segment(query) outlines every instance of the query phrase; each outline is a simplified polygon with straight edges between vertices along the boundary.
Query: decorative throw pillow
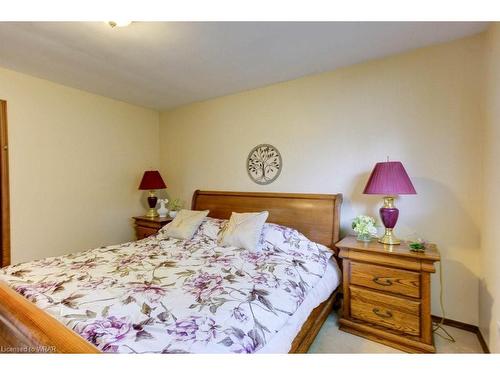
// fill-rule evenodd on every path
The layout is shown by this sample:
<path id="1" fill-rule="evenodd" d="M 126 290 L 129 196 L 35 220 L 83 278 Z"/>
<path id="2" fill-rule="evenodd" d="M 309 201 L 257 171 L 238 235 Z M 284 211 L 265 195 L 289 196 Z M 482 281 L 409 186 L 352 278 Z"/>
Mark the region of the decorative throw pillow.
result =
<path id="1" fill-rule="evenodd" d="M 208 210 L 204 211 L 199 211 L 187 210 L 183 210 L 179 211 L 173 221 L 167 225 L 161 230 L 161 234 L 165 237 L 169 237 L 186 240 L 190 240 L 201 224 L 209 212 Z"/>
<path id="2" fill-rule="evenodd" d="M 228 220 L 219 219 L 208 217 L 206 217 L 203 221 L 198 230 L 195 234 L 193 238 L 200 236 L 210 240 L 218 241 L 220 233 L 227 224 Z"/>
<path id="3" fill-rule="evenodd" d="M 257 250 L 259 245 L 263 226 L 268 217 L 269 213 L 266 211 L 258 213 L 237 213 L 233 212 L 225 228 L 221 233 L 220 244 L 226 246 L 234 246 L 252 251 Z"/>

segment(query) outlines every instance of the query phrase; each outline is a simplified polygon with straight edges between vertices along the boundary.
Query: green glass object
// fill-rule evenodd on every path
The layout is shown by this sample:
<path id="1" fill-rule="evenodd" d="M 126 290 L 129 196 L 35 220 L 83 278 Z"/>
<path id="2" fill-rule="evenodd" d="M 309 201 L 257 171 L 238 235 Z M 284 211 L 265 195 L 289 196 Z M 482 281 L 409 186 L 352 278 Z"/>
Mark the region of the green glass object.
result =
<path id="1" fill-rule="evenodd" d="M 372 239 L 373 238 L 371 234 L 367 233 L 361 233 L 357 235 L 357 240 L 361 242 L 370 242 Z"/>

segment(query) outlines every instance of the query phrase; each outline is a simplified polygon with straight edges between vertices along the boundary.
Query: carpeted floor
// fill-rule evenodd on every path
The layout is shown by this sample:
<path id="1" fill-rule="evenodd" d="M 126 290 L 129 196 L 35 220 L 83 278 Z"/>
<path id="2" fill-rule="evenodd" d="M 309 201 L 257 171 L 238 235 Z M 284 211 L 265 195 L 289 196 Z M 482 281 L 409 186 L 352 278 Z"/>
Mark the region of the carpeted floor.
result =
<path id="1" fill-rule="evenodd" d="M 332 313 L 321 329 L 316 339 L 310 348 L 309 353 L 404 353 L 398 350 L 354 335 L 338 330 L 337 313 Z M 482 349 L 478 340 L 476 334 L 452 327 L 445 326 L 445 329 L 455 338 L 456 342 L 452 343 L 444 339 L 437 335 L 434 336 L 437 352 L 440 353 L 483 353 Z"/>

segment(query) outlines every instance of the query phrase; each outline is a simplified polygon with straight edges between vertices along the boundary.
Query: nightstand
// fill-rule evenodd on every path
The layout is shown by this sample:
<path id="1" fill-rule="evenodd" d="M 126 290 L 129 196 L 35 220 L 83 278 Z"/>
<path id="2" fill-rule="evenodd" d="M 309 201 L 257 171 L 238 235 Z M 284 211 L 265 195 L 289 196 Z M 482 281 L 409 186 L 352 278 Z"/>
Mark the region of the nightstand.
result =
<path id="1" fill-rule="evenodd" d="M 435 272 L 434 263 L 441 259 L 435 244 L 427 244 L 424 253 L 411 252 L 407 242 L 392 246 L 380 244 L 376 240 L 366 243 L 357 241 L 355 237 L 349 236 L 335 245 L 341 250 L 339 255 L 343 260 L 343 307 L 342 316 L 339 321 L 341 330 L 408 352 L 421 353 L 434 353 L 435 349 L 432 332 L 430 274 Z"/>
<path id="2" fill-rule="evenodd" d="M 137 217 L 133 217 L 135 229 L 136 237 L 137 241 L 138 240 L 142 239 L 157 233 L 162 227 L 173 220 L 172 218 L 168 217 L 155 217 L 153 218 L 145 216 L 139 216 Z"/>

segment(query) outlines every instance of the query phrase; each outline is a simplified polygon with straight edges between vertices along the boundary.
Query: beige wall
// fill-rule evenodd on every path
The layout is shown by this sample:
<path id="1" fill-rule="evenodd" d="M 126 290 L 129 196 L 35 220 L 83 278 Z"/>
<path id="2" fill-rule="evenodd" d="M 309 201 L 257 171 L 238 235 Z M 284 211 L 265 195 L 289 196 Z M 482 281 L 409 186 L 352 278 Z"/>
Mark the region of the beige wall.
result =
<path id="1" fill-rule="evenodd" d="M 419 195 L 401 197 L 397 203 L 401 211 L 397 232 L 403 236 L 416 234 L 439 244 L 443 259 L 446 313 L 449 318 L 473 324 L 478 324 L 479 233 L 480 221 L 481 191 L 480 147 L 482 119 L 481 115 L 483 56 L 483 36 L 477 36 L 442 45 L 421 49 L 408 53 L 246 92 L 190 105 L 162 113 L 160 117 L 161 170 L 170 185 L 169 193 L 188 201 L 196 188 L 206 189 L 332 193 L 341 192 L 346 196 L 342 211 L 343 227 L 347 228 L 351 219 L 357 214 L 366 213 L 376 216 L 382 199 L 361 194 L 368 175 L 375 163 L 389 158 L 403 161 Z M 246 174 L 245 163 L 248 152 L 258 143 L 271 143 L 280 150 L 284 163 L 281 175 L 273 184 L 263 187 L 252 183 Z M 439 279 L 433 276 L 433 313 L 439 316 Z"/>
<path id="2" fill-rule="evenodd" d="M 480 304 L 479 311 L 480 328 L 491 351 L 500 353 L 500 253 L 499 239 L 500 233 L 500 226 L 498 218 L 500 211 L 500 198 L 499 194 L 500 178 L 500 23 L 495 24 L 491 26 L 486 35 L 487 65 L 486 76 L 487 80 L 486 89 L 486 122 L 484 144 L 484 200 L 482 242 L 482 261 L 479 300 Z"/>
<path id="3" fill-rule="evenodd" d="M 98 96 L 4 69 L 0 69 L 0 99 L 6 100 L 8 105 L 11 209 L 12 263 L 68 253 L 109 244 L 127 241 L 133 238 L 130 216 L 143 212 L 140 194 L 137 189 L 141 173 L 146 169 L 159 167 L 159 147 L 158 136 L 159 116 L 157 112 Z"/>

